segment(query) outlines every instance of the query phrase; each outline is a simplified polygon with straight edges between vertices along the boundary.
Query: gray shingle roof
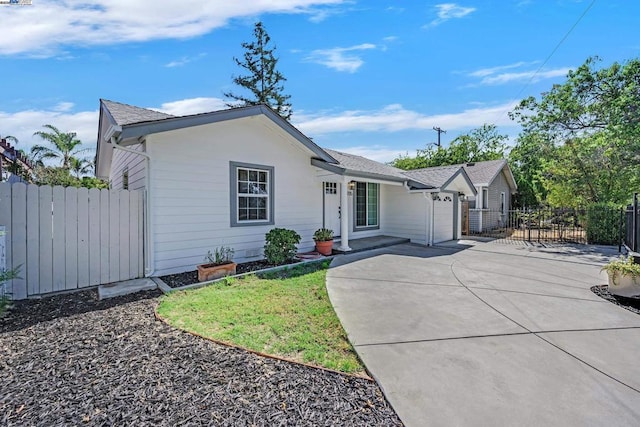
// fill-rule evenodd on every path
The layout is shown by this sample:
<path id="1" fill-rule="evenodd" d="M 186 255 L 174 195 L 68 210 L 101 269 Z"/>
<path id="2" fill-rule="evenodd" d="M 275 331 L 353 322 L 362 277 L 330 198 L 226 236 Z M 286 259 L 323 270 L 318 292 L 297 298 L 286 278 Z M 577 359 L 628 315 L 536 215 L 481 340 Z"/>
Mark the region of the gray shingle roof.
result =
<path id="1" fill-rule="evenodd" d="M 502 159 L 494 160 L 463 164 L 464 165 L 457 165 L 458 167 L 462 166 L 465 170 L 474 185 L 487 184 L 491 184 L 491 181 L 497 176 L 499 172 L 506 164 L 506 160 Z"/>
<path id="2" fill-rule="evenodd" d="M 404 171 L 404 174 L 408 177 L 418 182 L 438 188 L 442 187 L 454 174 L 460 170 L 461 166 L 457 165 L 452 166 L 447 166 L 435 167 L 413 170 Z"/>
<path id="3" fill-rule="evenodd" d="M 329 149 L 323 149 L 330 155 L 339 162 L 338 167 L 345 170 L 348 173 L 361 173 L 367 176 L 372 174 L 378 176 L 382 179 L 386 178 L 397 181 L 410 181 L 419 188 L 439 188 L 446 184 L 461 168 L 461 165 L 453 166 L 447 166 L 407 171 L 356 155 L 341 152 Z"/>
<path id="4" fill-rule="evenodd" d="M 408 178 L 404 175 L 402 170 L 391 166 L 356 155 L 336 151 L 329 149 L 322 149 L 339 162 L 338 166 L 349 171 L 361 172 L 402 179 Z"/>
<path id="5" fill-rule="evenodd" d="M 108 100 L 101 100 L 117 124 L 121 126 L 136 123 L 158 120 L 175 117 L 176 116 L 156 111 L 130 105 Z"/>

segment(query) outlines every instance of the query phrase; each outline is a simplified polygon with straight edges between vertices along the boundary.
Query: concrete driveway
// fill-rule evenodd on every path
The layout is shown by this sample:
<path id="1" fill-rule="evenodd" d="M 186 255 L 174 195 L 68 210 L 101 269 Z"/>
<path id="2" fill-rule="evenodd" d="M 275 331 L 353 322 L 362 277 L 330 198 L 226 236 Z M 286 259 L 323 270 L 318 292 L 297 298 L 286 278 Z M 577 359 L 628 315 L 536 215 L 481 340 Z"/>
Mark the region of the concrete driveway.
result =
<path id="1" fill-rule="evenodd" d="M 614 252 L 591 247 L 569 247 L 539 248 L 518 244 L 463 242 L 469 245 L 452 244 L 433 248 L 405 245 L 335 258 L 326 278 L 329 296 L 356 350 L 405 424 L 411 426 L 492 425 L 608 425 L 640 425 L 640 316 L 600 299 L 589 290 L 591 286 L 606 283 L 606 275 L 599 268 Z"/>

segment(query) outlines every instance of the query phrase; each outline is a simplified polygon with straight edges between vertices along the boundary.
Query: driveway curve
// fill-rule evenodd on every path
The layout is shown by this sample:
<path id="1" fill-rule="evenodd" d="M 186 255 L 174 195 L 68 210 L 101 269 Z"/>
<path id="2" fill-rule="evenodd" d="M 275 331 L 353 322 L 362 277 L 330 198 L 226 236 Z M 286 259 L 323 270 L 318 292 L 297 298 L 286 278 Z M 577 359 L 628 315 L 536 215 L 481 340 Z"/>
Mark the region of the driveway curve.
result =
<path id="1" fill-rule="evenodd" d="M 327 275 L 327 286 L 330 298 L 352 344 L 402 420 L 407 426 L 446 425 L 617 425 L 640 425 L 640 316 L 607 302 L 592 293 L 589 287 L 606 283 L 606 277 L 599 269 L 615 253 L 608 248 L 584 246 L 540 247 L 523 245 L 464 241 L 430 248 L 408 244 L 335 258 Z"/>

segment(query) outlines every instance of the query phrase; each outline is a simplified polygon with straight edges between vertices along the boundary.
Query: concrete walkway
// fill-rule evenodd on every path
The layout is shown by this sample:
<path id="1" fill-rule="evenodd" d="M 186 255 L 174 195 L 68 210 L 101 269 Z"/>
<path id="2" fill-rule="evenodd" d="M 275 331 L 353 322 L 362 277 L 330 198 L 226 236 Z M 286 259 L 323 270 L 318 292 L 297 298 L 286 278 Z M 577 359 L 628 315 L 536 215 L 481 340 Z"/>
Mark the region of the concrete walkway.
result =
<path id="1" fill-rule="evenodd" d="M 407 426 L 509 425 L 581 426 L 586 425 L 640 425 L 640 316 L 600 299 L 589 290 L 591 286 L 606 283 L 606 275 L 600 272 L 601 265 L 617 253 L 608 248 L 580 247 L 540 247 L 491 243 L 464 242 L 428 248 L 408 244 L 335 258 L 327 277 L 329 296 L 358 354 L 382 387 L 388 399 Z"/>

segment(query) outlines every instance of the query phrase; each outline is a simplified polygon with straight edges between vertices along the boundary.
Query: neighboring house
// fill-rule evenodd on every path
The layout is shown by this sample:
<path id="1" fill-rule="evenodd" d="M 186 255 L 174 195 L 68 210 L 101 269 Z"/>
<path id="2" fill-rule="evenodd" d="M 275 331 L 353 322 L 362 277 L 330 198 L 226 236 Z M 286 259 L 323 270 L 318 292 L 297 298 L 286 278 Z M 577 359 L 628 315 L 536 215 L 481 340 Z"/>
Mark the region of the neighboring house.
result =
<path id="1" fill-rule="evenodd" d="M 504 227 L 508 220 L 508 213 L 511 206 L 513 196 L 517 191 L 517 186 L 509 166 L 505 159 L 462 164 L 477 191 L 477 196 L 468 198 L 468 227 L 470 232 L 480 232 L 497 228 Z"/>
<path id="2" fill-rule="evenodd" d="M 339 239 L 340 250 L 349 251 L 349 239 L 382 235 L 402 237 L 427 245 L 460 237 L 461 198 L 473 196 L 477 192 L 463 167 L 454 167 L 408 172 L 358 156 L 321 148 L 267 106 L 260 105 L 185 116 L 175 116 L 101 99 L 97 151 L 96 176 L 108 179 L 112 189 L 145 189 L 145 275 L 160 275 L 192 270 L 201 262 L 207 251 L 222 245 L 234 247 L 238 262 L 261 259 L 265 233 L 274 227 L 295 229 L 302 237 L 299 251 L 311 250 L 314 245 L 312 235 L 320 227 L 332 228 Z"/>
<path id="3" fill-rule="evenodd" d="M 17 150 L 8 143 L 6 139 L 0 139 L 0 181 L 11 182 L 25 182 L 24 176 L 29 177 L 33 172 L 31 163 L 27 159 L 19 150 Z"/>

